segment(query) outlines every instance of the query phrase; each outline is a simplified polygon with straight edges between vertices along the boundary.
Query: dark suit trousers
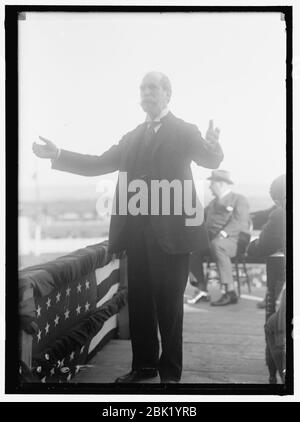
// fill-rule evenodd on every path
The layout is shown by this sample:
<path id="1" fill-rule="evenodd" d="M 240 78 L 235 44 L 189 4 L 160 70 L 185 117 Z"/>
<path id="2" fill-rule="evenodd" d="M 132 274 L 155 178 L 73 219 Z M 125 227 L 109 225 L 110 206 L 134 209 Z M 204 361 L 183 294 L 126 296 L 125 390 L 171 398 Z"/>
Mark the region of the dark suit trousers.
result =
<path id="1" fill-rule="evenodd" d="M 183 318 L 183 298 L 188 276 L 188 263 L 189 258 L 188 254 L 178 255 L 170 255 L 162 250 L 155 237 L 149 219 L 142 217 L 130 225 L 127 250 L 128 260 L 128 294 L 129 316 L 133 358 L 132 369 L 149 368 L 158 368 L 161 379 L 180 380 L 182 369 L 182 340 Z M 162 353 L 159 358 L 158 327 L 160 332 Z"/>

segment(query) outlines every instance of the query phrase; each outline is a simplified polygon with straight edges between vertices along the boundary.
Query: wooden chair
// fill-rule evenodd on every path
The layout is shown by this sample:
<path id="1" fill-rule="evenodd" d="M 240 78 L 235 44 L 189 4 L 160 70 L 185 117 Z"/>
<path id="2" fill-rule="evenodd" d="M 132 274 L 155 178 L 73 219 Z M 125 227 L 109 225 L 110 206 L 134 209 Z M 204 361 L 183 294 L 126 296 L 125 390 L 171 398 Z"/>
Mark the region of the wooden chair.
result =
<path id="1" fill-rule="evenodd" d="M 244 232 L 240 232 L 239 236 L 237 249 L 237 253 L 235 257 L 231 258 L 234 268 L 233 274 L 234 278 L 237 283 L 238 293 L 239 297 L 241 294 L 241 281 L 242 281 L 240 273 L 240 269 L 242 269 L 248 289 L 249 293 L 251 293 L 251 289 L 250 280 L 247 270 L 246 261 L 246 251 L 250 241 L 251 237 L 249 233 Z M 211 255 L 205 257 L 206 267 L 206 283 L 210 280 L 209 276 L 212 264 L 216 265 Z"/>

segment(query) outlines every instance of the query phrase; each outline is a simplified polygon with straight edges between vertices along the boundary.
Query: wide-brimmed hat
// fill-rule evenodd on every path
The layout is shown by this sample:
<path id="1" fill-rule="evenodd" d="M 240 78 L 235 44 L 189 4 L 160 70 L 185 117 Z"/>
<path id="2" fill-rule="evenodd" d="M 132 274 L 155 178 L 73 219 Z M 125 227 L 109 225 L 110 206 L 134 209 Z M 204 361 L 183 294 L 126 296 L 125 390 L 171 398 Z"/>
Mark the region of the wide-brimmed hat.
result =
<path id="1" fill-rule="evenodd" d="M 233 183 L 230 177 L 230 173 L 228 171 L 224 170 L 213 170 L 211 176 L 207 178 L 208 180 L 223 181 L 227 182 L 229 184 L 233 184 Z"/>

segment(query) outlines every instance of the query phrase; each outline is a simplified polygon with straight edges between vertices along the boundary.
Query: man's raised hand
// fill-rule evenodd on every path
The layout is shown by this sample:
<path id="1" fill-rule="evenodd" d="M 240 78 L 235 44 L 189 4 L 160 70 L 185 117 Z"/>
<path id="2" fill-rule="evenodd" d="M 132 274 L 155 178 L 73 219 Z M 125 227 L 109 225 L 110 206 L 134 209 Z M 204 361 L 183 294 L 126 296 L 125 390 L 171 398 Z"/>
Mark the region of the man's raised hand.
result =
<path id="1" fill-rule="evenodd" d="M 214 130 L 214 127 L 213 120 L 210 120 L 208 129 L 206 133 L 206 138 L 205 136 L 206 141 L 213 143 L 219 142 L 218 141 L 220 133 L 219 127 L 218 129 L 217 126 Z"/>
<path id="2" fill-rule="evenodd" d="M 39 136 L 39 139 L 45 143 L 45 145 L 37 144 L 35 141 L 32 146 L 32 149 L 35 155 L 40 158 L 51 159 L 55 159 L 57 156 L 59 151 L 55 144 L 51 141 L 43 137 Z"/>

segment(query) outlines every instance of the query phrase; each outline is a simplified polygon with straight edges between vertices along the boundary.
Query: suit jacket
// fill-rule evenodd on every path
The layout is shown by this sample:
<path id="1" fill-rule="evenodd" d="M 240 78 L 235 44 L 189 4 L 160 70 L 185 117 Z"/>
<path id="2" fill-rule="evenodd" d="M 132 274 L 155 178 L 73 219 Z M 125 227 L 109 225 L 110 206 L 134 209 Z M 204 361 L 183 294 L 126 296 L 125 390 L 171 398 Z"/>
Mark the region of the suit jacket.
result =
<path id="1" fill-rule="evenodd" d="M 210 202 L 206 209 L 206 225 L 208 230 L 212 237 L 216 236 L 221 230 L 224 230 L 230 238 L 237 240 L 240 233 L 241 232 L 249 233 L 250 224 L 249 209 L 249 204 L 245 197 L 235 192 L 231 192 L 219 199 L 216 198 Z"/>
<path id="2" fill-rule="evenodd" d="M 267 223 L 263 227 L 261 232 L 259 238 L 250 243 L 248 250 L 248 255 L 255 256 L 266 257 L 276 252 L 281 251 L 285 253 L 286 244 L 286 215 L 285 210 L 281 207 L 276 207 L 276 209 L 270 214 Z"/>
<path id="3" fill-rule="evenodd" d="M 260 210 L 255 212 L 252 212 L 251 215 L 250 215 L 253 227 L 253 230 L 261 230 L 263 225 L 265 225 L 266 224 L 271 213 L 272 212 L 277 208 L 276 205 L 273 205 L 273 206 L 269 208 L 264 210 Z"/>
<path id="4" fill-rule="evenodd" d="M 196 125 L 190 124 L 176 117 L 170 112 L 161 120 L 162 124 L 152 141 L 153 147 L 148 158 L 150 171 L 149 178 L 153 180 L 178 180 L 183 183 L 186 179 L 192 182 L 192 198 L 197 198 L 190 166 L 192 160 L 203 167 L 216 169 L 224 157 L 219 143 L 212 145 L 202 138 L 201 134 Z M 143 123 L 124 136 L 118 144 L 113 146 L 100 156 L 85 155 L 63 150 L 58 159 L 52 163 L 52 168 L 86 176 L 96 176 L 116 171 L 127 172 L 128 183 L 135 178 L 135 163 L 139 145 L 142 141 L 146 123 Z M 202 223 L 198 226 L 186 226 L 185 221 L 187 216 L 183 213 L 182 215 L 150 215 L 150 219 L 153 230 L 161 247 L 167 252 L 173 254 L 188 253 L 199 248 L 203 244 L 203 248 L 207 248 L 207 236 L 205 228 Z M 124 249 L 124 230 L 126 226 L 127 216 L 121 215 L 112 215 L 109 233 L 109 248 L 111 252 L 118 252 Z M 116 188 L 116 197 L 119 193 L 119 181 Z"/>

